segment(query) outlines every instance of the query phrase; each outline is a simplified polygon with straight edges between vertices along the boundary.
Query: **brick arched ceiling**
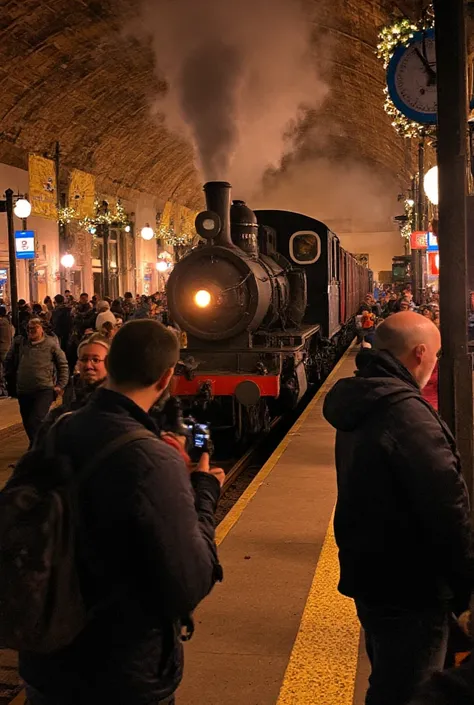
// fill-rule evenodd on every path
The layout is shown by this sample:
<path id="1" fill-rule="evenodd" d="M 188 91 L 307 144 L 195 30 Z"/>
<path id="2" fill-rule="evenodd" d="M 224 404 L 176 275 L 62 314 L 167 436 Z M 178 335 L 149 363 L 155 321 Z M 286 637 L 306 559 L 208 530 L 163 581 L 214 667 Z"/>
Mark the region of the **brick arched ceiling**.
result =
<path id="1" fill-rule="evenodd" d="M 150 49 L 122 32 L 124 19 L 135 13 L 137 0 L 3 0 L 0 22 L 0 161 L 25 167 L 27 151 L 52 152 L 56 141 L 60 142 L 65 165 L 92 171 L 97 175 L 101 187 L 109 193 L 124 193 L 134 189 L 177 200 L 189 206 L 198 206 L 201 201 L 201 186 L 193 166 L 191 149 L 176 136 L 169 134 L 157 118 L 152 116 L 149 107 L 158 90 Z M 325 32 L 331 39 L 332 64 L 331 97 L 326 109 L 328 120 L 335 110 L 345 129 L 335 142 L 334 151 L 348 149 L 366 160 L 378 163 L 399 176 L 410 168 L 407 145 L 395 135 L 382 108 L 384 77 L 382 67 L 374 55 L 377 28 L 385 22 L 390 11 L 399 12 L 412 5 L 408 0 L 332 0 L 321 13 L 319 0 L 307 0 L 308 7 L 315 9 L 315 35 Z"/>

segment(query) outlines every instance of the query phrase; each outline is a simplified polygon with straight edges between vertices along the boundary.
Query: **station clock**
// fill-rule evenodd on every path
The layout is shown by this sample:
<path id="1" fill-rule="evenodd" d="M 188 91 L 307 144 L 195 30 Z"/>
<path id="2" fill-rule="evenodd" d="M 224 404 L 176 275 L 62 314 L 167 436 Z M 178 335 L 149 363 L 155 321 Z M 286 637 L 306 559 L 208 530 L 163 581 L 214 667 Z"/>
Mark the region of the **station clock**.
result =
<path id="1" fill-rule="evenodd" d="M 398 47 L 394 53 L 388 67 L 387 74 L 387 84 L 390 97 L 397 109 L 410 120 L 424 124 L 437 124 L 437 78 L 435 37 L 434 28 L 415 34 L 408 44 Z"/>

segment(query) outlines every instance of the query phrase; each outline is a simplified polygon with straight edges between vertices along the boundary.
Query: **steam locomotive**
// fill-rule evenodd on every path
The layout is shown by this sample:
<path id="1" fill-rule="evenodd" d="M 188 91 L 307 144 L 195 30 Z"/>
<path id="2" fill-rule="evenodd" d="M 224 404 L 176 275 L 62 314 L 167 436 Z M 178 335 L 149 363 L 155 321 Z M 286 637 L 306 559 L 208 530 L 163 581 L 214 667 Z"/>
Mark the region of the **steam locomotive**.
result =
<path id="1" fill-rule="evenodd" d="M 171 316 L 187 334 L 188 348 L 181 350 L 181 360 L 176 370 L 174 392 L 196 419 L 210 423 L 213 429 L 229 430 L 235 442 L 248 441 L 249 437 L 268 428 L 272 415 L 293 409 L 308 389 L 307 385 L 322 382 L 352 338 L 354 316 L 364 296 L 371 289 L 370 272 L 341 247 L 339 239 L 325 224 L 304 215 L 280 210 L 250 210 L 243 201 L 231 201 L 231 186 L 225 182 L 209 182 L 204 187 L 207 209 L 196 217 L 196 229 L 203 241 L 175 265 L 168 282 L 167 293 Z"/>

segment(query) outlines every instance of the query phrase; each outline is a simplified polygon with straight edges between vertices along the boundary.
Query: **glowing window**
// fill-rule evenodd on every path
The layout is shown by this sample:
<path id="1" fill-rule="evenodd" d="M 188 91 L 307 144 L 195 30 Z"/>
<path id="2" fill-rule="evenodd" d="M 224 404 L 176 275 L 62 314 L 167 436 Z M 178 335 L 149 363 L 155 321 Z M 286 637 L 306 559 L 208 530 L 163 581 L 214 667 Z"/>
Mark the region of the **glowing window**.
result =
<path id="1" fill-rule="evenodd" d="M 298 231 L 291 236 L 289 246 L 290 256 L 293 261 L 298 264 L 308 265 L 317 262 L 321 254 L 321 243 L 319 235 L 312 231 Z"/>

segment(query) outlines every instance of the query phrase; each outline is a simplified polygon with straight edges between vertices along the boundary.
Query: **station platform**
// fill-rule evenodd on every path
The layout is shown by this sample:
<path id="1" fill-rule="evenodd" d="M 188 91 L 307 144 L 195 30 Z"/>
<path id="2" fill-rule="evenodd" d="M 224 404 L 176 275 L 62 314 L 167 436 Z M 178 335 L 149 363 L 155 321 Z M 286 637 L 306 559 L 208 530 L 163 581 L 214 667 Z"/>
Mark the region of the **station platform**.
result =
<path id="1" fill-rule="evenodd" d="M 225 577 L 195 614 L 196 631 L 192 640 L 185 645 L 185 678 L 175 697 L 178 705 L 363 705 L 369 669 L 353 602 L 336 592 L 339 574 L 337 552 L 332 527 L 332 518 L 336 497 L 336 476 L 334 464 L 334 431 L 322 416 L 323 399 L 336 380 L 353 374 L 356 349 L 351 348 L 343 357 L 302 415 L 218 528 L 216 536 Z M 9 473 L 6 460 L 10 455 L 15 460 L 27 446 L 26 435 L 17 425 L 18 411 L 15 400 L 0 401 L 0 434 L 9 433 L 8 443 L 0 443 L 0 485 L 6 480 Z M 24 697 L 16 668 L 16 653 L 0 651 L 0 705 L 24 705 Z"/>
<path id="2" fill-rule="evenodd" d="M 194 637 L 185 647 L 185 678 L 177 694 L 177 705 L 310 705 L 363 705 L 369 668 L 353 602 L 337 593 L 339 573 L 337 550 L 332 529 L 332 519 L 336 498 L 336 474 L 334 464 L 334 431 L 321 415 L 325 395 L 338 379 L 353 374 L 357 349 L 351 348 L 340 361 L 318 393 L 235 506 L 218 527 L 217 537 L 224 578 L 195 614 L 196 630 Z"/>

